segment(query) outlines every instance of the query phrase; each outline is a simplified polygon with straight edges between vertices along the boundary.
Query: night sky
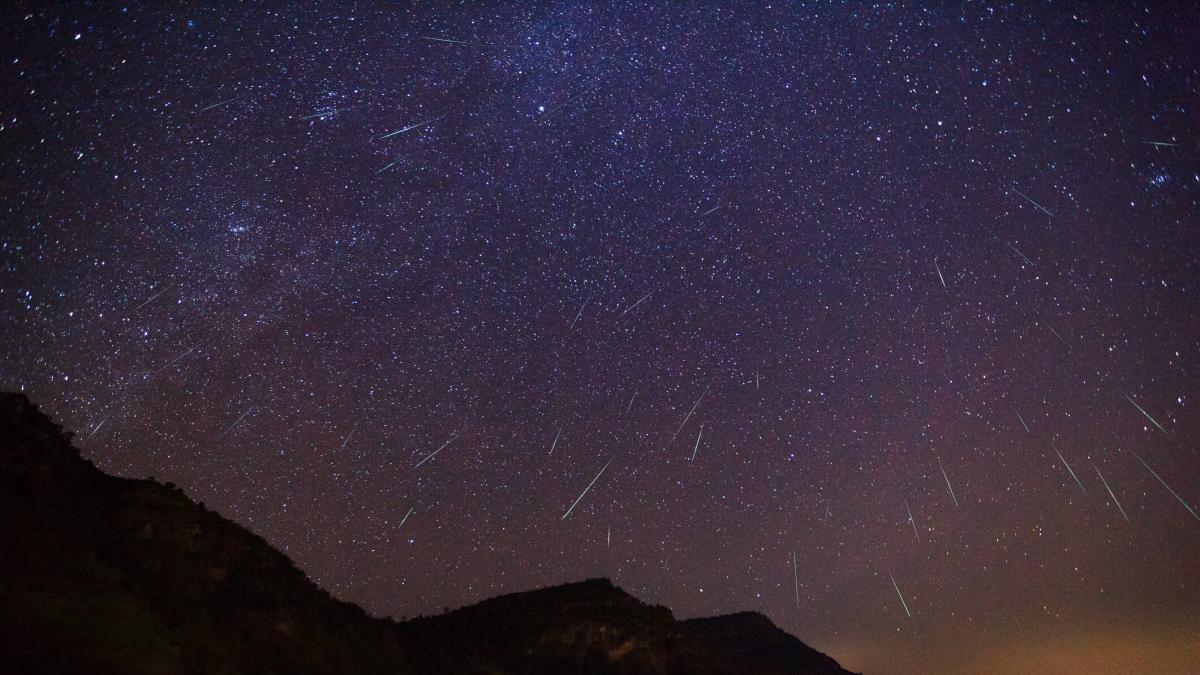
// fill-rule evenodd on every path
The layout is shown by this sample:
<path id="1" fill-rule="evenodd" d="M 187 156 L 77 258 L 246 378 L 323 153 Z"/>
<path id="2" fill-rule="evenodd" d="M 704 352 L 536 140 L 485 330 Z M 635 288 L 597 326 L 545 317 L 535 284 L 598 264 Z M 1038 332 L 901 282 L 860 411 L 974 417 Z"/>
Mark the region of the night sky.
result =
<path id="1" fill-rule="evenodd" d="M 538 4 L 428 6 L 359 2 L 299 10 L 291 3 L 60 3 L 26 2 L 0 8 L 0 388 L 27 391 L 105 471 L 178 483 L 191 497 L 265 536 L 327 590 L 376 614 L 415 617 L 505 593 L 601 575 L 684 618 L 753 608 L 850 668 L 877 672 L 1194 672 L 1200 661 L 1200 160 L 1200 10 L 1194 5 L 948 4 L 936 9 L 877 6 Z"/>

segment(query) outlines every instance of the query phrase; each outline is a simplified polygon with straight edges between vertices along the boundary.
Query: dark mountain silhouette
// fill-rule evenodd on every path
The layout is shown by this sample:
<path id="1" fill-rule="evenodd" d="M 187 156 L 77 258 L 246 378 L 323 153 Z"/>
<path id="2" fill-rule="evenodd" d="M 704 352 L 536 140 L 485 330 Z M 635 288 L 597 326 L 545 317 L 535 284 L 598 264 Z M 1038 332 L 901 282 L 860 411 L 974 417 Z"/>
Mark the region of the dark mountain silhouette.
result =
<path id="1" fill-rule="evenodd" d="M 665 607 L 646 605 L 603 579 L 502 596 L 440 615 L 399 622 L 371 617 L 355 605 L 338 601 L 309 580 L 289 559 L 258 536 L 191 501 L 174 485 L 108 476 L 78 454 L 67 436 L 23 395 L 0 393 L 0 660 L 0 672 L 174 675 L 185 673 L 388 673 L 537 674 L 546 673 L 710 674 L 755 673 L 845 673 L 837 663 L 774 626 L 765 616 L 749 613 L 678 622 Z"/>

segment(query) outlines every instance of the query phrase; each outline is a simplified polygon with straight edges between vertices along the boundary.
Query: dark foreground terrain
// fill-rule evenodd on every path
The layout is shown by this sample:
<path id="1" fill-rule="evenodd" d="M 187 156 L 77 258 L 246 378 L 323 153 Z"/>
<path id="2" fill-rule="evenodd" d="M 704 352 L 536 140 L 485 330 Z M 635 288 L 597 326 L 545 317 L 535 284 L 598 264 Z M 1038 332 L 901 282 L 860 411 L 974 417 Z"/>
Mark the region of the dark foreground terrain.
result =
<path id="1" fill-rule="evenodd" d="M 311 582 L 288 558 L 254 534 L 194 502 L 172 485 L 105 475 L 70 445 L 68 437 L 23 395 L 0 393 L 0 672 L 122 674 L 321 673 L 644 673 L 648 674 L 789 673 L 845 673 L 834 660 L 814 650 L 754 612 L 678 622 L 665 607 L 646 605 L 603 579 L 502 596 L 438 616 L 396 622 L 374 618 L 355 605 L 340 602 Z"/>

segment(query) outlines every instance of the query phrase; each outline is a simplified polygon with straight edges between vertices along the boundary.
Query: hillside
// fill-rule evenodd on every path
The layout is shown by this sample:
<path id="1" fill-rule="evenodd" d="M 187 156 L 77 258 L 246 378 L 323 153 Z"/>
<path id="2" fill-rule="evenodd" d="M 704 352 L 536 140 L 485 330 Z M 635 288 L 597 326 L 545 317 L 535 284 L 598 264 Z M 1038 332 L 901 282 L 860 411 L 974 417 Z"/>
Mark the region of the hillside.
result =
<path id="1" fill-rule="evenodd" d="M 15 672 L 172 675 L 187 673 L 624 673 L 844 673 L 835 662 L 774 626 L 766 617 L 750 613 L 678 622 L 667 608 L 647 605 L 602 579 L 497 597 L 446 614 L 398 623 L 371 617 L 355 605 L 338 601 L 309 580 L 288 558 L 256 535 L 196 503 L 170 484 L 108 476 L 78 454 L 66 435 L 21 394 L 0 394 L 0 548 L 0 662 Z"/>

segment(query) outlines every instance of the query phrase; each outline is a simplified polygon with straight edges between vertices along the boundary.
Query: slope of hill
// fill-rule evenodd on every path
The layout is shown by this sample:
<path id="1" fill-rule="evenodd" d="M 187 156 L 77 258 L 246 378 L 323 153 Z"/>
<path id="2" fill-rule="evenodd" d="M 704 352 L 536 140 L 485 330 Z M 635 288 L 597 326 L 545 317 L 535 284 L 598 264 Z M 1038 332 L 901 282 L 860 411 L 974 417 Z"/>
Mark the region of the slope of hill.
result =
<path id="1" fill-rule="evenodd" d="M 172 675 L 186 673 L 576 673 L 844 673 L 835 662 L 775 627 L 765 616 L 749 613 L 679 622 L 667 608 L 646 605 L 603 579 L 496 597 L 446 614 L 398 623 L 369 616 L 357 606 L 338 601 L 314 584 L 285 556 L 256 535 L 197 504 L 169 484 L 111 477 L 80 457 L 66 435 L 21 394 L 0 394 L 0 587 L 0 662 L 14 672 Z"/>
<path id="2" fill-rule="evenodd" d="M 733 614 L 714 617 L 693 619 L 680 622 L 685 634 L 706 645 L 721 667 L 766 675 L 778 673 L 845 673 L 834 659 L 814 649 L 777 627 L 767 617 L 755 612 L 741 612 Z"/>

